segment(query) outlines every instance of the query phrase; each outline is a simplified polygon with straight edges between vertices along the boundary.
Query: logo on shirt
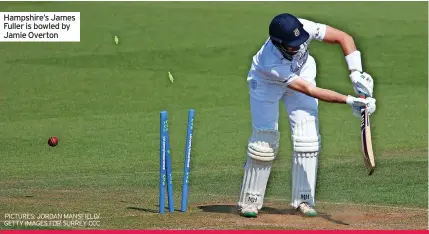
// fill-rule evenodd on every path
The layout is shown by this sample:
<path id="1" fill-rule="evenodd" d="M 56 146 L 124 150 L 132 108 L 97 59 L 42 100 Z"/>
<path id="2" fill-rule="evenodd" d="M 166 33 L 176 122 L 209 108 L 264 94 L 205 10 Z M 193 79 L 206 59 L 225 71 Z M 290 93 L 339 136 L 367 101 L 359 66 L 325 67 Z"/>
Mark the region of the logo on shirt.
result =
<path id="1" fill-rule="evenodd" d="M 297 27 L 294 31 L 294 34 L 297 38 L 300 34 L 300 32 L 298 28 Z"/>

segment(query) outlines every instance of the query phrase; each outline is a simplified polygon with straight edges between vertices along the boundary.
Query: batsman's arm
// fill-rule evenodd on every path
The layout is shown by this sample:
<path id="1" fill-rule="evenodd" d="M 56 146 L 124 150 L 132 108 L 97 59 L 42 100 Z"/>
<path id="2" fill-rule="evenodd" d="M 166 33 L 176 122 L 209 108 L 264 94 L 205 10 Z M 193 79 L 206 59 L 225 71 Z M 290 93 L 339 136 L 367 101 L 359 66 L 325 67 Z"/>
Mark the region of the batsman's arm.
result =
<path id="1" fill-rule="evenodd" d="M 326 31 L 324 36 L 323 41 L 330 44 L 339 44 L 341 47 L 347 64 L 350 72 L 357 71 L 362 72 L 363 70 L 362 68 L 361 55 L 360 51 L 357 50 L 356 45 L 354 41 L 352 36 L 338 29 L 334 28 L 330 26 L 326 26 Z"/>
<path id="2" fill-rule="evenodd" d="M 295 78 L 288 86 L 288 87 L 294 90 L 305 94 L 323 101 L 333 103 L 342 103 L 346 104 L 348 96 L 344 95 L 341 94 L 334 91 L 317 87 L 313 85 L 305 80 L 301 78 Z"/>
<path id="3" fill-rule="evenodd" d="M 350 95 L 346 96 L 331 90 L 319 88 L 315 86 L 303 79 L 298 77 L 293 80 L 289 83 L 288 87 L 292 89 L 323 101 L 333 103 L 342 103 L 347 104 L 351 106 L 353 110 L 353 114 L 360 117 L 361 109 L 364 106 L 369 112 L 368 114 L 370 115 L 376 111 L 375 99 L 373 98 L 366 99 L 360 98 L 356 98 Z"/>

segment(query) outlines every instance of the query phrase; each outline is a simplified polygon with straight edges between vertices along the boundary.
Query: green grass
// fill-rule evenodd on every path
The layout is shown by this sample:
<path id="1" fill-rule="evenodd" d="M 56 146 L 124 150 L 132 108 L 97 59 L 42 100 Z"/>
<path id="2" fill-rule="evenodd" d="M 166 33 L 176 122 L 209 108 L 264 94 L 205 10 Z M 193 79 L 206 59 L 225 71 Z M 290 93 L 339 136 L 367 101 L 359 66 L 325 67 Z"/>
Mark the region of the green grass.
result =
<path id="1" fill-rule="evenodd" d="M 373 177 L 366 176 L 360 151 L 359 119 L 353 116 L 347 105 L 320 104 L 320 127 L 323 138 L 323 151 L 321 155 L 317 195 L 318 201 L 428 208 L 427 112 L 428 86 L 427 54 L 428 16 L 426 2 L 318 2 L 282 3 L 230 2 L 102 2 L 57 3 L 41 2 L 0 2 L 1 11 L 81 11 L 81 43 L 0 43 L 0 129 L 1 133 L 0 198 L 16 201 L 0 205 L 0 213 L 21 212 L 58 212 L 58 208 L 77 213 L 90 210 L 111 218 L 110 228 L 124 228 L 123 221 L 131 228 L 155 227 L 143 224 L 135 217 L 129 219 L 121 214 L 131 205 L 146 209 L 156 209 L 158 182 L 159 112 L 168 109 L 176 198 L 179 203 L 185 141 L 187 110 L 192 107 L 196 110 L 192 160 L 190 203 L 192 209 L 200 203 L 214 202 L 214 195 L 221 201 L 233 198 L 239 193 L 246 145 L 251 129 L 246 79 L 251 59 L 267 37 L 269 20 L 282 9 L 299 16 L 340 28 L 351 34 L 363 55 L 364 69 L 374 77 L 378 111 L 372 117 L 372 131 L 377 167 Z M 318 86 L 349 94 L 353 92 L 340 47 L 313 42 L 309 49 L 318 62 Z M 290 138 L 286 111 L 281 107 L 281 149 L 273 171 L 267 194 L 268 199 L 284 199 L 284 207 L 290 200 Z M 86 191 L 79 204 L 69 205 L 64 197 L 57 200 L 39 194 L 67 191 Z M 106 200 L 105 196 L 127 196 L 124 205 L 112 204 L 117 200 Z M 54 148 L 48 147 L 47 140 L 52 135 L 59 136 L 59 145 Z M 169 227 L 164 218 L 156 223 L 157 227 Z M 168 70 L 175 76 L 174 84 L 168 80 Z M 115 46 L 113 38 L 119 36 L 120 44 Z"/>

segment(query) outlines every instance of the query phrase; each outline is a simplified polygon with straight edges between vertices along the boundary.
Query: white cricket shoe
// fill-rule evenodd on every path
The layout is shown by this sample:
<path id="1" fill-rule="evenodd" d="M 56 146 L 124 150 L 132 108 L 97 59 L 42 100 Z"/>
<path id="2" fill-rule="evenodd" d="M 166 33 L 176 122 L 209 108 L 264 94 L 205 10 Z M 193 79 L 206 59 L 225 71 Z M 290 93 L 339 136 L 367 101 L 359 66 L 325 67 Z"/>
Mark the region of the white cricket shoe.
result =
<path id="1" fill-rule="evenodd" d="M 297 210 L 303 214 L 304 215 L 308 217 L 313 217 L 317 216 L 317 211 L 307 203 L 306 202 L 302 202 L 298 207 Z"/>
<path id="2" fill-rule="evenodd" d="M 258 214 L 258 210 L 256 206 L 254 205 L 244 205 L 240 208 L 240 212 L 241 216 L 249 218 L 256 218 Z"/>

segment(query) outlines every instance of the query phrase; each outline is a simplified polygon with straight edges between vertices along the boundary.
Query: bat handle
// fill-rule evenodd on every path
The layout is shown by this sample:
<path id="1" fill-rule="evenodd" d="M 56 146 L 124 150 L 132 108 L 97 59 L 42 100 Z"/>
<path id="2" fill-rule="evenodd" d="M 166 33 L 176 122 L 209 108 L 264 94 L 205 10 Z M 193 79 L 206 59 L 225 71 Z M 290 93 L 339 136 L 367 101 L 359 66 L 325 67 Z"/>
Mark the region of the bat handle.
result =
<path id="1" fill-rule="evenodd" d="M 365 99 L 366 99 L 367 96 L 363 93 L 359 93 L 360 98 Z M 367 108 L 361 107 L 361 110 L 365 110 Z"/>
<path id="2" fill-rule="evenodd" d="M 360 98 L 366 99 L 364 98 L 368 97 L 363 93 L 359 93 Z"/>

